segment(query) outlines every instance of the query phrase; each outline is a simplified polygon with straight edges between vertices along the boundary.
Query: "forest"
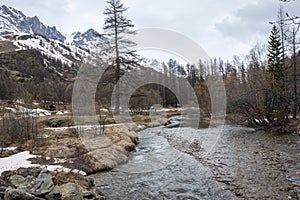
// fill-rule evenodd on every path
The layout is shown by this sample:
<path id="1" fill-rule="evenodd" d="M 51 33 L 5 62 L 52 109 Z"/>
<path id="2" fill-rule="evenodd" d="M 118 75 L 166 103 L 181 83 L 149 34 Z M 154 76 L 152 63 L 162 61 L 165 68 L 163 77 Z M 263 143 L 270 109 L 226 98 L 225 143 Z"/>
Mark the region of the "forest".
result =
<path id="1" fill-rule="evenodd" d="M 299 28 L 300 24 L 298 16 L 290 16 L 281 5 L 278 9 L 277 19 L 270 23 L 270 32 L 269 37 L 266 41 L 256 44 L 246 56 L 233 56 L 233 60 L 224 60 L 220 58 L 213 58 L 209 61 L 200 60 L 196 63 L 191 63 L 184 65 L 172 57 L 166 62 L 162 62 L 160 73 L 167 77 L 173 75 L 186 79 L 194 90 L 198 99 L 198 104 L 202 115 L 209 116 L 211 112 L 211 99 L 207 85 L 208 80 L 214 80 L 223 83 L 226 89 L 227 115 L 236 123 L 266 129 L 273 127 L 293 127 L 290 122 L 298 117 L 300 104 L 298 92 L 300 88 L 299 77 L 300 62 L 299 43 Z M 51 105 L 58 104 L 70 105 L 72 100 L 73 85 L 81 63 L 74 63 L 72 67 L 67 67 L 59 60 L 48 58 L 35 49 L 31 49 L 0 54 L 0 91 L 0 99 L 7 101 L 15 101 L 21 99 L 30 104 L 34 101 L 43 102 L 44 109 Z M 101 78 L 96 95 L 96 106 L 108 108 L 112 105 L 111 98 L 113 89 L 120 78 L 130 70 L 144 67 L 143 60 L 134 49 L 135 43 L 120 35 L 124 33 L 134 34 L 134 23 L 130 20 L 122 17 L 127 8 L 118 1 L 110 2 L 108 8 L 104 12 L 107 18 L 103 27 L 106 36 L 110 38 L 101 47 L 100 55 L 108 57 L 107 62 L 112 64 Z M 129 106 L 133 114 L 145 110 L 149 110 L 153 104 L 160 104 L 164 107 L 179 107 L 179 101 L 171 90 L 163 86 L 155 84 L 150 84 L 139 88 L 132 97 Z M 67 76 L 62 77 L 54 73 L 58 69 L 65 71 Z M 120 18 L 118 24 L 114 24 L 114 14 Z M 47 65 L 53 66 L 57 69 L 47 67 L 44 61 L 45 57 L 48 61 Z"/>

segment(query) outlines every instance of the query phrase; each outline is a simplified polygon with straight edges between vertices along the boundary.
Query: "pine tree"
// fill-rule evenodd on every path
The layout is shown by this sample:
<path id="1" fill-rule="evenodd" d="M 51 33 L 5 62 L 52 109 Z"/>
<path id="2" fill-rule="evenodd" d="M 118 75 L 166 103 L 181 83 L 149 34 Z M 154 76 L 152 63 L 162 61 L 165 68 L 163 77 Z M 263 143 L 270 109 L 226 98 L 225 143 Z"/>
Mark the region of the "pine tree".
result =
<path id="1" fill-rule="evenodd" d="M 283 46 L 282 46 L 280 34 L 278 28 L 274 25 L 272 29 L 268 44 L 269 44 L 268 51 L 268 73 L 270 74 L 272 81 L 276 86 L 277 87 L 282 86 L 284 79 L 284 68 L 283 61 L 284 57 Z"/>
<path id="2" fill-rule="evenodd" d="M 272 29 L 271 33 L 269 37 L 268 58 L 268 68 L 267 73 L 268 71 L 271 86 L 271 90 L 267 97 L 266 101 L 267 113 L 267 117 L 269 121 L 276 121 L 280 123 L 284 122 L 285 117 L 287 112 L 286 108 L 285 87 L 285 82 L 284 84 L 285 79 L 284 58 L 284 53 L 283 46 L 281 42 L 281 37 L 278 29 L 275 24 Z"/>
<path id="3" fill-rule="evenodd" d="M 115 75 L 114 79 L 115 83 L 119 80 L 123 72 L 133 67 L 138 65 L 138 56 L 135 50 L 132 49 L 136 44 L 132 41 L 126 38 L 126 34 L 134 34 L 136 33 L 130 29 L 134 27 L 134 25 L 131 20 L 127 19 L 124 14 L 127 10 L 123 3 L 120 2 L 120 0 L 106 0 L 107 6 L 104 11 L 104 15 L 106 16 L 104 25 L 103 29 L 108 37 L 109 37 L 108 44 L 103 50 L 111 59 L 111 64 L 115 71 Z M 119 109 L 120 101 L 119 92 L 119 88 L 116 88 L 115 109 L 115 113 L 118 114 L 120 113 Z"/>

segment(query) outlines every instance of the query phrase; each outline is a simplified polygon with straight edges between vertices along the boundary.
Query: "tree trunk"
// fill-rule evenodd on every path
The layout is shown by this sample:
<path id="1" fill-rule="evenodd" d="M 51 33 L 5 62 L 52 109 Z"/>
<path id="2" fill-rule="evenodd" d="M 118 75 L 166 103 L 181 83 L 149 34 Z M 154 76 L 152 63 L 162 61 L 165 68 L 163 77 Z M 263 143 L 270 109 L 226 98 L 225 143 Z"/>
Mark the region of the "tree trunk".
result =
<path id="1" fill-rule="evenodd" d="M 116 9 L 114 13 L 115 29 L 115 45 L 116 61 L 116 65 L 115 78 L 116 84 L 115 91 L 116 89 L 115 102 L 115 114 L 120 114 L 120 93 L 118 84 L 117 84 L 120 77 L 120 61 L 119 56 L 118 39 L 118 34 L 117 17 L 117 12 Z"/>
<path id="2" fill-rule="evenodd" d="M 297 97 L 298 99 L 297 94 L 297 83 L 296 66 L 296 38 L 295 40 L 296 34 L 295 27 L 293 27 L 293 34 L 292 32 L 293 36 L 293 65 L 294 81 L 294 105 L 293 114 L 293 118 L 296 119 L 297 115 L 297 108 L 298 110 L 297 106 L 298 102 Z"/>

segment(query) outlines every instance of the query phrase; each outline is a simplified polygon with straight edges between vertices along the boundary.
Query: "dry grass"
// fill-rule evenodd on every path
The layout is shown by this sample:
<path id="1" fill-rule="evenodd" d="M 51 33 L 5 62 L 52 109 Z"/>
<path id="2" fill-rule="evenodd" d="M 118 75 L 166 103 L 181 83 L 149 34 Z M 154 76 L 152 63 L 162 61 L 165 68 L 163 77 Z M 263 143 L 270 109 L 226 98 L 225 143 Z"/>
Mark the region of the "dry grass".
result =
<path id="1" fill-rule="evenodd" d="M 58 172 L 51 172 L 52 178 L 53 176 L 53 181 L 56 186 L 59 186 L 68 183 L 74 183 L 78 185 L 82 190 L 83 191 L 88 191 L 88 190 L 92 185 L 92 184 L 91 180 L 87 177 L 78 173 L 75 173 L 71 171 L 67 173 L 65 172 L 60 172 L 56 171 Z"/>

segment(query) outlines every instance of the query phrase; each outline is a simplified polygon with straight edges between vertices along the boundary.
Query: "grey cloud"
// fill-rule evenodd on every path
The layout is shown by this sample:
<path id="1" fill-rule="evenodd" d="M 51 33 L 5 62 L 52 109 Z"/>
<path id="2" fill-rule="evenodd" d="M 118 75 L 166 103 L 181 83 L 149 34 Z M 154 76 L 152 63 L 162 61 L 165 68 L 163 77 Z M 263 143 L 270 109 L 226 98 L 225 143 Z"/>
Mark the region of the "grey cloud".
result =
<path id="1" fill-rule="evenodd" d="M 268 35 L 271 28 L 269 22 L 276 20 L 277 13 L 279 6 L 279 1 L 269 0 L 259 0 L 258 2 L 253 4 L 249 4 L 235 11 L 233 15 L 236 20 L 231 21 L 228 17 L 219 22 L 215 24 L 215 28 L 222 33 L 223 36 L 228 37 L 234 38 L 237 40 L 244 42 L 250 39 L 250 40 L 256 35 L 260 35 L 264 37 Z"/>
<path id="2" fill-rule="evenodd" d="M 47 25 L 54 26 L 60 22 L 65 16 L 65 12 L 67 7 L 67 1 L 65 0 L 50 0 L 52 1 L 29 0 L 23 1 L 25 0 L 9 0 L 11 1 L 0 0 L 0 4 L 2 5 L 2 4 L 13 7 L 17 9 L 22 11 L 25 15 L 30 16 L 36 16 L 42 21 L 47 23 Z"/>
<path id="3" fill-rule="evenodd" d="M 268 34 L 271 28 L 267 21 L 276 19 L 277 9 L 279 0 L 217 0 L 213 1 L 209 0 L 175 0 L 171 1 L 163 0 L 123 0 L 124 4 L 129 8 L 127 15 L 135 24 L 137 28 L 154 27 L 170 29 L 181 33 L 193 39 L 210 50 L 211 53 L 220 56 L 229 54 L 236 49 L 240 51 L 249 51 L 245 47 L 253 45 L 249 38 L 257 34 L 264 35 Z M 38 16 L 46 25 L 57 26 L 58 30 L 66 33 L 70 33 L 74 31 L 83 31 L 89 28 L 93 28 L 101 32 L 104 16 L 102 15 L 105 4 L 105 0 L 30 0 L 0 0 L 0 4 L 5 4 L 16 8 L 22 11 L 29 16 Z M 298 0 L 291 2 L 284 5 L 294 12 L 291 15 L 299 13 L 296 9 L 300 7 Z M 225 16 L 234 15 L 237 20 L 233 22 Z M 232 40 L 238 43 L 239 44 L 233 44 Z M 244 49 L 240 50 L 241 45 Z"/>

